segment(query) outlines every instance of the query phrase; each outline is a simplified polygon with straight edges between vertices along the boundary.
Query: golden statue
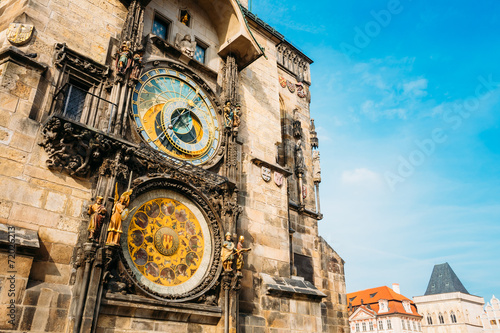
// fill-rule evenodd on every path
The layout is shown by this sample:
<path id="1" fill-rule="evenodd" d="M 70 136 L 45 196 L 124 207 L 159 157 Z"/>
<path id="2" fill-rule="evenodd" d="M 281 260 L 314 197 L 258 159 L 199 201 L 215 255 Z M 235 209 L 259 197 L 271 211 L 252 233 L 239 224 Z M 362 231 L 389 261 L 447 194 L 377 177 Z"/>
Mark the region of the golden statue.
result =
<path id="1" fill-rule="evenodd" d="M 187 26 L 189 26 L 189 20 L 190 18 L 188 12 L 186 11 L 184 15 L 181 16 L 181 23 L 182 23 Z"/>
<path id="2" fill-rule="evenodd" d="M 88 228 L 89 233 L 88 240 L 94 240 L 98 241 L 99 239 L 101 229 L 103 221 L 107 212 L 105 206 L 101 203 L 103 203 L 103 197 L 99 196 L 96 198 L 96 202 L 88 207 L 88 213 L 90 216 L 90 220 Z"/>
<path id="3" fill-rule="evenodd" d="M 221 256 L 223 264 L 224 270 L 227 271 L 231 271 L 232 269 L 232 265 L 234 257 L 234 251 L 235 247 L 234 244 L 231 239 L 231 235 L 228 231 L 225 236 L 225 241 L 223 242 Z"/>
<path id="4" fill-rule="evenodd" d="M 224 119 L 225 125 L 227 128 L 231 128 L 233 123 L 233 118 L 232 103 L 229 101 L 228 100 L 223 108 Z"/>
<path id="5" fill-rule="evenodd" d="M 129 210 L 128 208 L 130 201 L 130 196 L 133 190 L 125 191 L 120 197 L 118 194 L 117 183 L 115 189 L 115 199 L 111 219 L 109 224 L 106 245 L 110 245 L 114 246 L 119 245 L 120 238 L 122 231 L 122 221 L 127 218 L 130 212 L 135 209 Z"/>
<path id="6" fill-rule="evenodd" d="M 237 271 L 241 271 L 242 268 L 244 263 L 243 253 L 250 251 L 252 250 L 249 248 L 243 248 L 244 236 L 240 236 L 239 239 L 236 249 L 235 256 L 236 254 L 236 267 Z"/>

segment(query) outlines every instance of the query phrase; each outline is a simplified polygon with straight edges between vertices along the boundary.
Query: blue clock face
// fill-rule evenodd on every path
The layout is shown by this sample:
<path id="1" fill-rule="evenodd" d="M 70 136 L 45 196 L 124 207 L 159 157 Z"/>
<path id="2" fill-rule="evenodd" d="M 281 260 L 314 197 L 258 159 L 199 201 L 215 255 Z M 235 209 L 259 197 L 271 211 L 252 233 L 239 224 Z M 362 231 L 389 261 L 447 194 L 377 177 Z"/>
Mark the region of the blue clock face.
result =
<path id="1" fill-rule="evenodd" d="M 190 78 L 174 70 L 161 68 L 149 70 L 141 76 L 133 92 L 132 101 L 132 107 L 134 119 L 142 136 L 150 146 L 173 157 L 188 161 L 196 165 L 200 165 L 209 161 L 215 154 L 219 146 L 221 130 L 216 112 L 206 93 Z"/>

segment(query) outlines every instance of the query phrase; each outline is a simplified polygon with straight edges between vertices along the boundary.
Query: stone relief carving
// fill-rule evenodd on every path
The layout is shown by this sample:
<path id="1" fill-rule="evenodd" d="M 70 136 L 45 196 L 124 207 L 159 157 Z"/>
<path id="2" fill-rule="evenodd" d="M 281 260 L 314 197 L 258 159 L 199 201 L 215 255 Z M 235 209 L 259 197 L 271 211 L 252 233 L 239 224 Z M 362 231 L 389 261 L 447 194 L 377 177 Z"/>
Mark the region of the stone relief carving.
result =
<path id="1" fill-rule="evenodd" d="M 182 36 L 180 33 L 177 33 L 175 40 L 175 47 L 179 49 L 183 54 L 190 58 L 194 57 L 194 53 L 196 48 L 196 42 L 191 41 L 191 36 L 189 35 Z"/>
<path id="2" fill-rule="evenodd" d="M 319 141 L 317 135 L 317 131 L 316 133 L 314 119 L 311 119 L 310 136 L 311 148 L 313 149 L 317 149 L 319 146 Z"/>
<path id="3" fill-rule="evenodd" d="M 66 63 L 76 68 L 81 70 L 89 75 L 103 79 L 109 75 L 109 67 L 94 62 L 86 58 L 67 48 L 66 43 L 57 43 L 55 47 L 56 50 L 55 55 L 55 62 L 56 66 L 61 67 Z"/>
<path id="4" fill-rule="evenodd" d="M 321 175 L 320 156 L 320 152 L 316 150 L 312 152 L 313 168 L 313 182 L 316 183 L 320 183 L 321 181 Z"/>
<path id="5" fill-rule="evenodd" d="M 294 74 L 295 74 L 298 82 L 310 82 L 309 63 L 311 62 L 307 58 L 302 55 L 294 48 L 290 45 L 286 43 L 280 43 L 277 48 L 277 60 L 278 64 L 282 66 Z"/>

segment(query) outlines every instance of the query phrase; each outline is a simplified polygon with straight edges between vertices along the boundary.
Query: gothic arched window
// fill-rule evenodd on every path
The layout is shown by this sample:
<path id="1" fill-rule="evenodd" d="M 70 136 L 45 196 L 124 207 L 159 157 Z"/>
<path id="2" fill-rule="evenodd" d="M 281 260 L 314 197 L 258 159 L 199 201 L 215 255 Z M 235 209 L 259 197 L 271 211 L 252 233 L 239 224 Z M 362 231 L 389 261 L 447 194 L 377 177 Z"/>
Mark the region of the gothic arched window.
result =
<path id="1" fill-rule="evenodd" d="M 457 321 L 456 317 L 453 311 L 451 311 L 450 314 L 450 318 L 452 323 L 456 323 Z"/>
<path id="2" fill-rule="evenodd" d="M 444 324 L 444 319 L 442 314 L 440 313 L 438 314 L 439 322 L 440 324 Z"/>

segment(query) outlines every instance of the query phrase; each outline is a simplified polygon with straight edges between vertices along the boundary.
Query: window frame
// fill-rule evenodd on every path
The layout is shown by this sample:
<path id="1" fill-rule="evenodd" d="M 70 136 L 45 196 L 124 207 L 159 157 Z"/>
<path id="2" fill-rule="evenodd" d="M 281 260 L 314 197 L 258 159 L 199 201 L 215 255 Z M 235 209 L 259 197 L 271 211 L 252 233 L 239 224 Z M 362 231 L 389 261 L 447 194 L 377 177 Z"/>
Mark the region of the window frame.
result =
<path id="1" fill-rule="evenodd" d="M 200 47 L 200 48 L 204 49 L 204 57 L 203 62 L 200 61 L 193 56 L 193 59 L 204 65 L 207 65 L 207 58 L 209 46 L 209 44 L 205 42 L 196 36 L 195 37 L 196 46 L 195 49 L 195 55 L 196 53 L 196 48 Z"/>
<path id="2" fill-rule="evenodd" d="M 186 8 L 179 8 L 178 20 L 180 23 L 185 25 L 186 27 L 191 28 L 192 26 L 192 22 L 193 16 L 190 11 Z M 182 12 L 185 11 L 188 15 L 189 17 L 188 24 L 183 23 L 182 20 Z"/>
<path id="3" fill-rule="evenodd" d="M 162 37 L 155 34 L 158 38 L 168 42 L 171 35 L 171 31 L 173 23 L 170 19 L 165 16 L 155 9 L 153 15 L 151 23 L 151 33 L 154 34 L 153 32 L 154 24 L 158 17 L 158 21 L 162 22 L 166 24 L 166 29 L 165 34 L 166 34 L 165 38 L 160 38 Z"/>

